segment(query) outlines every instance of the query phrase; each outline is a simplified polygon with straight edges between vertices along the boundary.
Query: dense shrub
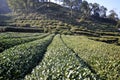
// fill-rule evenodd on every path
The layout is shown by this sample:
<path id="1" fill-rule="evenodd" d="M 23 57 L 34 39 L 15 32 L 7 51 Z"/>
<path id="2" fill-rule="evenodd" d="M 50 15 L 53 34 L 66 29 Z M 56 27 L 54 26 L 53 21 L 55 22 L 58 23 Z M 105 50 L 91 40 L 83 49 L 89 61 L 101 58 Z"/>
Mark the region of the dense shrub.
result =
<path id="1" fill-rule="evenodd" d="M 4 51 L 4 50 L 14 46 L 17 45 L 21 44 L 32 41 L 42 38 L 46 37 L 48 34 L 44 34 L 46 35 L 36 36 L 38 37 L 34 37 L 20 38 L 16 38 L 4 39 L 0 40 L 0 49 L 1 47 L 0 52 Z"/>
<path id="2" fill-rule="evenodd" d="M 39 65 L 35 68 L 33 70 L 31 74 L 26 76 L 25 79 L 26 80 L 97 80 L 95 79 L 100 80 L 100 78 L 96 75 L 98 74 L 96 74 L 89 69 L 89 68 L 84 62 L 81 58 L 76 57 L 76 53 L 75 53 L 64 44 L 61 39 L 59 35 L 57 35 L 54 39 L 53 41 L 48 48 L 44 58 L 43 59 L 41 63 L 39 63 Z"/>
<path id="3" fill-rule="evenodd" d="M 0 54 L 0 80 L 21 80 L 27 73 L 31 71 L 33 67 L 35 67 L 42 58 L 45 52 L 47 47 L 50 43 L 52 41 L 53 35 L 51 35 L 47 37 L 46 38 L 37 40 L 32 42 L 27 43 L 17 46 L 14 47 L 7 50 Z"/>

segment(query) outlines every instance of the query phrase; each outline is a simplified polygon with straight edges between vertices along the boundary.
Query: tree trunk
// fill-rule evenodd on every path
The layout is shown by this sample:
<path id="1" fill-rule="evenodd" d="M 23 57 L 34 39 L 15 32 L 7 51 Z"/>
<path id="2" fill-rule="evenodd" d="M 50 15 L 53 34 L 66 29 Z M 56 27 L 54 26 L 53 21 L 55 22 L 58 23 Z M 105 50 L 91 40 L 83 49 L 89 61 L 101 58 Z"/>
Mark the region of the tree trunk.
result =
<path id="1" fill-rule="evenodd" d="M 73 10 L 71 5 L 71 19 L 73 15 Z"/>

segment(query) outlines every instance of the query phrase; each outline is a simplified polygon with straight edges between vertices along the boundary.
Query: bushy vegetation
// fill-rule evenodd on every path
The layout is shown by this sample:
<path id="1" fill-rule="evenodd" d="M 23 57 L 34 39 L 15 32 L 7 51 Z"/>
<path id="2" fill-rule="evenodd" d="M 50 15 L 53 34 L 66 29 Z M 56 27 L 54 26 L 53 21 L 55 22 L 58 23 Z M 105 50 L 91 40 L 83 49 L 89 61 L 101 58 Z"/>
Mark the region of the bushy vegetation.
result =
<path id="1" fill-rule="evenodd" d="M 86 37 L 84 36 L 62 36 L 63 39 L 65 43 L 77 53 L 78 53 L 79 56 L 90 64 L 95 70 L 102 78 L 102 79 L 109 80 L 118 80 L 120 79 L 119 75 L 120 75 L 119 73 L 120 69 L 120 57 L 119 50 L 120 52 L 120 47 L 113 44 L 108 44 L 100 42 L 92 41 L 94 40 L 90 40 Z"/>
<path id="2" fill-rule="evenodd" d="M 119 50 L 120 52 L 119 46 L 115 45 L 113 44 L 109 44 L 92 40 L 89 39 L 97 39 L 105 41 L 111 40 L 118 39 L 117 42 L 118 45 L 120 44 L 120 41 L 119 36 L 109 36 L 93 37 L 79 36 L 61 35 L 63 36 L 57 35 L 53 38 L 54 35 L 43 34 L 39 33 L 13 33 L 9 32 L 7 33 L 2 33 L 0 34 L 1 38 L 0 41 L 5 41 L 0 43 L 6 45 L 4 46 L 9 46 L 11 47 L 6 47 L 6 50 L 1 53 L 0 54 L 0 80 L 22 80 L 22 79 L 26 80 L 30 80 L 34 79 L 36 80 L 41 79 L 39 80 L 48 79 L 52 80 L 56 79 L 59 80 L 64 79 L 68 79 L 72 80 L 74 79 L 78 80 L 82 79 L 103 80 L 118 80 L 120 79 L 119 75 L 120 67 L 120 57 Z M 53 42 L 50 44 L 51 40 Z M 18 36 L 16 35 L 14 34 L 18 34 Z M 66 31 L 65 33 L 62 34 L 66 34 Z"/>
<path id="3" fill-rule="evenodd" d="M 47 36 L 49 34 L 46 34 L 38 36 L 34 37 L 36 36 L 24 38 L 16 38 L 4 39 L 0 40 L 0 52 L 4 51 L 4 50 L 14 46 L 17 45 L 21 44 L 32 41 L 42 38 Z"/>
<path id="4" fill-rule="evenodd" d="M 50 0 L 7 0 L 12 12 L 10 14 L 0 15 L 0 80 L 120 80 L 120 53 L 119 55 L 120 47 L 120 22 L 118 16 L 114 10 L 111 10 L 109 15 L 106 15 L 107 9 L 106 7 L 102 6 L 97 3 L 88 3 L 87 1 L 77 0 L 54 0 L 58 2 L 63 3 L 63 5 L 58 4 L 50 2 Z M 11 32 L 28 32 L 26 33 L 9 33 Z M 31 31 L 33 33 L 27 33 Z M 53 34 L 58 34 L 56 36 Z M 8 33 L 1 33 L 6 32 Z"/>
<path id="5" fill-rule="evenodd" d="M 28 27 L 28 28 L 32 27 L 39 28 L 38 30 L 42 32 L 49 32 L 66 33 L 71 34 L 70 31 L 67 31 L 71 28 L 77 27 L 89 30 L 96 31 L 118 31 L 118 27 L 117 29 L 116 26 L 117 21 L 113 20 L 114 21 L 109 20 L 105 15 L 106 15 L 105 13 L 104 16 L 100 17 L 96 16 L 98 17 L 94 16 L 99 13 L 100 15 L 100 12 L 98 12 L 93 8 L 94 5 L 97 9 L 99 8 L 100 10 L 103 9 L 103 11 L 101 11 L 106 13 L 106 10 L 104 6 L 100 6 L 99 4 L 88 4 L 88 2 L 84 1 L 83 1 L 81 6 L 77 4 L 74 4 L 75 7 L 76 5 L 76 8 L 71 8 L 73 9 L 71 13 L 71 11 L 69 3 L 69 0 L 68 1 L 66 5 L 69 7 L 67 8 L 64 6 L 59 5 L 51 2 L 44 2 L 42 3 L 37 0 L 34 2 L 35 1 L 31 0 L 30 1 L 29 3 L 28 0 L 24 1 L 23 0 L 19 1 L 11 0 L 13 1 L 8 0 L 11 7 L 12 7 L 13 13 L 13 14 L 8 16 L 8 18 L 4 20 L 4 19 L 0 21 L 1 26 L 6 26 L 23 27 Z M 17 30 L 13 29 L 15 28 L 9 29 L 7 27 L 8 31 L 19 31 L 23 32 L 32 31 L 29 29 L 27 29 L 27 31 L 23 29 L 18 28 Z M 67 32 L 61 30 L 63 29 L 60 28 L 63 28 L 66 27 Z M 3 27 L 0 31 L 5 31 L 5 29 Z M 92 35 L 91 34 L 91 33 L 81 32 L 83 33 Z M 89 14 L 93 12 L 97 12 L 92 15 Z M 90 12 L 89 6 L 91 6 L 92 8 Z M 33 30 L 33 32 L 37 32 L 37 30 Z M 64 2 L 66 3 L 67 2 L 63 0 L 63 2 Z M 25 3 L 27 4 L 22 4 L 20 3 Z M 20 4 L 22 5 L 24 6 L 20 6 Z M 15 5 L 15 2 L 17 4 Z M 114 12 L 110 13 L 113 14 L 113 13 Z M 113 21 L 114 23 L 114 24 L 112 23 Z M 72 0 L 75 1 L 77 0 Z M 81 3 L 80 1 L 79 3 Z M 73 5 L 71 6 L 73 7 Z M 15 8 L 15 12 L 14 10 Z M 19 10 L 20 8 L 20 12 Z M 85 9 L 86 8 L 88 9 Z M 115 18 L 115 15 L 114 16 Z M 5 19 L 5 16 L 4 17 Z M 13 19 L 10 19 L 11 18 Z"/>
<path id="6" fill-rule="evenodd" d="M 60 37 L 60 35 L 57 35 L 53 40 L 53 41 L 49 46 L 45 55 L 45 56 L 38 66 L 34 69 L 33 70 L 31 74 L 26 76 L 25 79 L 26 80 L 72 80 L 76 79 L 74 80 L 80 80 L 87 79 L 96 80 L 94 79 L 100 80 L 98 76 L 90 69 L 88 67 L 81 58 L 77 58 L 75 53 L 65 45 L 62 41 Z"/>
<path id="7" fill-rule="evenodd" d="M 8 14 L 0 14 L 0 26 L 7 26 L 12 23 L 12 16 L 11 16 Z"/>
<path id="8" fill-rule="evenodd" d="M 42 28 L 36 28 L 24 27 L 19 27 L 21 26 L 17 27 L 6 27 L 2 26 L 1 28 L 0 26 L 0 32 L 20 32 L 33 33 L 43 33 L 44 31 L 44 29 Z"/>
<path id="9" fill-rule="evenodd" d="M 109 43 L 116 43 L 117 45 L 119 38 L 118 37 L 110 36 L 104 36 L 100 37 L 91 37 L 88 39 L 99 41 Z"/>
<path id="10" fill-rule="evenodd" d="M 85 6 L 89 7 L 88 6 L 89 4 L 87 2 L 83 1 L 82 6 L 79 6 L 79 9 L 83 9 L 81 10 L 83 11 L 79 10 L 79 11 L 75 9 L 75 11 L 73 8 L 72 13 L 72 18 L 71 15 L 71 11 L 69 10 L 72 10 L 63 6 L 61 6 L 57 4 L 49 2 L 45 2 L 43 3 L 39 2 L 37 5 L 36 3 L 37 7 L 35 10 L 35 12 L 33 8 L 32 7 L 33 11 L 34 12 L 29 12 L 28 14 L 24 13 L 19 13 L 12 15 L 14 18 L 13 22 L 9 24 L 10 26 L 25 27 L 38 27 L 42 29 L 44 29 L 45 32 L 49 32 L 50 30 L 50 32 L 55 31 L 58 27 L 62 27 L 66 26 L 68 30 L 71 27 L 76 27 L 74 26 L 81 27 L 82 25 L 82 28 L 90 30 L 103 31 L 118 31 L 116 27 L 116 24 L 117 22 L 113 20 L 114 21 L 111 21 L 107 19 L 106 20 L 105 14 L 103 18 L 98 17 L 94 16 L 95 14 L 92 16 L 87 14 L 89 13 L 89 14 L 94 11 L 95 11 L 94 8 L 91 9 L 92 11 L 87 10 L 88 13 L 82 13 L 85 12 L 86 12 Z M 96 5 L 96 8 L 101 8 L 99 9 L 103 8 L 106 13 L 105 7 L 101 7 L 99 4 L 91 4 L 92 8 L 95 5 Z M 111 23 L 114 22 L 115 24 Z M 22 1 L 17 1 L 20 2 Z M 19 4 L 18 2 L 17 4 Z M 31 1 L 32 3 L 32 0 Z M 84 18 L 86 19 L 83 19 Z"/>
<path id="11" fill-rule="evenodd" d="M 0 40 L 3 39 L 18 38 L 23 38 L 32 37 L 35 36 L 33 37 L 38 36 L 42 35 L 42 33 L 23 33 L 15 32 L 17 33 L 11 32 L 7 32 L 5 33 L 0 33 Z"/>
<path id="12" fill-rule="evenodd" d="M 20 79 L 24 78 L 25 75 L 31 71 L 33 67 L 35 67 L 42 58 L 45 52 L 47 47 L 50 43 L 52 41 L 53 35 L 51 35 L 42 39 L 40 39 L 27 43 L 16 46 L 9 49 L 0 54 L 0 80 L 22 80 Z"/>

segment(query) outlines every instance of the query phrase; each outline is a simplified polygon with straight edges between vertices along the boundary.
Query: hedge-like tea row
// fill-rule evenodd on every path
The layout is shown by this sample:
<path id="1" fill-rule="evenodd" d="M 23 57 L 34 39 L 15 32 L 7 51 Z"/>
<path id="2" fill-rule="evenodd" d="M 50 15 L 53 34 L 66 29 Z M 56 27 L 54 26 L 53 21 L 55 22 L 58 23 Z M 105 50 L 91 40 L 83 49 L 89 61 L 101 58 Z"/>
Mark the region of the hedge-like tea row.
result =
<path id="1" fill-rule="evenodd" d="M 28 42 L 36 40 L 47 36 L 49 34 L 43 34 L 43 35 L 32 37 L 23 38 L 19 38 L 7 39 L 0 40 L 0 52 L 2 52 L 6 49 L 7 49 L 16 45 L 22 44 Z"/>
<path id="2" fill-rule="evenodd" d="M 53 38 L 53 35 L 51 35 L 45 38 L 41 39 L 31 42 L 27 43 L 17 46 L 16 46 L 5 51 L 1 54 L 0 55 L 0 80 L 21 80 L 21 78 L 23 78 L 27 73 L 31 71 L 33 67 L 35 67 L 42 58 L 45 52 L 48 45 L 49 45 Z"/>
<path id="3" fill-rule="evenodd" d="M 7 32 L 3 33 L 0 33 L 0 40 L 4 39 L 17 38 L 23 38 L 27 37 L 38 36 L 42 34 L 43 33 L 24 33 L 12 32 Z"/>
<path id="4" fill-rule="evenodd" d="M 79 61 L 75 55 L 75 53 L 73 53 L 73 51 L 66 47 L 65 44 L 63 44 L 62 40 L 61 40 L 59 35 L 57 35 L 54 39 L 53 41 L 48 48 L 44 58 L 40 64 L 34 69 L 33 69 L 32 73 L 26 76 L 25 79 L 26 80 L 99 80 L 98 76 L 91 71 L 83 62 Z"/>
<path id="5" fill-rule="evenodd" d="M 67 36 L 69 35 L 65 36 L 66 35 L 62 36 L 62 37 L 64 41 L 67 45 L 68 46 L 73 49 L 74 49 L 75 52 L 78 53 L 79 56 L 88 62 L 101 77 L 104 80 L 120 80 L 120 46 L 117 46 L 113 44 L 108 44 L 101 42 L 90 40 L 89 41 L 88 37 L 82 36 Z"/>
<path id="6" fill-rule="evenodd" d="M 34 33 L 38 32 L 39 33 L 43 33 L 44 32 L 43 28 L 30 28 L 29 25 L 25 24 L 23 24 L 23 27 L 0 27 L 0 32 L 25 32 Z M 14 24 L 13 26 L 15 26 Z M 22 24 L 21 23 L 21 25 L 22 25 Z M 25 25 L 25 26 L 24 27 L 24 25 Z"/>
<path id="7" fill-rule="evenodd" d="M 117 37 L 113 37 L 109 36 L 111 37 L 107 36 L 105 37 L 90 37 L 89 39 L 102 42 L 113 44 L 116 43 L 116 45 L 119 41 L 119 38 Z"/>

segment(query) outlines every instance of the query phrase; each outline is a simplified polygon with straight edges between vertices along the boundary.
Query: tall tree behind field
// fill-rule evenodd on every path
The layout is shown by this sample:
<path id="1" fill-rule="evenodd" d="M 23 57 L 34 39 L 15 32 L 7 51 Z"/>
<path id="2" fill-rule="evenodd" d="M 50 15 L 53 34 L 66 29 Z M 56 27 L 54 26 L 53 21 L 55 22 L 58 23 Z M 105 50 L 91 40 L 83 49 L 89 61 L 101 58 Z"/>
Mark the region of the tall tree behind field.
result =
<path id="1" fill-rule="evenodd" d="M 109 18 L 113 20 L 118 20 L 118 14 L 113 10 L 108 11 L 111 13 L 108 15 L 108 19 Z"/>
<path id="2" fill-rule="evenodd" d="M 87 1 L 83 1 L 80 7 L 81 10 L 82 18 L 86 18 L 90 16 L 91 14 L 90 15 L 91 11 L 91 8 L 90 10 L 89 3 Z"/>
<path id="3" fill-rule="evenodd" d="M 79 8 L 81 3 L 82 3 L 82 0 L 59 0 L 57 1 L 62 1 L 64 5 L 65 5 L 71 8 Z"/>
<path id="4" fill-rule="evenodd" d="M 70 8 L 71 10 L 71 18 L 73 14 L 73 9 L 77 8 L 78 10 L 80 7 L 81 2 L 82 4 L 82 0 L 60 0 L 64 3 L 62 4 Z"/>
<path id="5" fill-rule="evenodd" d="M 39 0 L 6 0 L 8 1 L 8 5 L 9 5 L 13 12 L 30 12 L 36 8 L 37 6 L 37 2 L 38 4 Z"/>

